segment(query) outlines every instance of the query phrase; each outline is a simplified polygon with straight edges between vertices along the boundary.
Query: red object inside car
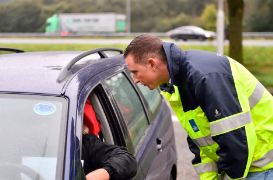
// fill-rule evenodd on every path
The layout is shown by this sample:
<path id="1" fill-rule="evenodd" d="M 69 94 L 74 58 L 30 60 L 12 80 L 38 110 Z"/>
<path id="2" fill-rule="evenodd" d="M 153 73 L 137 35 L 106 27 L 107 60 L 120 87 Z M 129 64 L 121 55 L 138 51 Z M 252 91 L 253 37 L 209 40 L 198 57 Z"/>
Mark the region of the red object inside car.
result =
<path id="1" fill-rule="evenodd" d="M 94 134 L 98 136 L 99 130 L 100 132 L 101 127 L 100 123 L 97 121 L 95 113 L 92 107 L 91 103 L 89 99 L 87 99 L 84 110 L 84 125 L 88 127 L 89 129 L 89 134 Z"/>

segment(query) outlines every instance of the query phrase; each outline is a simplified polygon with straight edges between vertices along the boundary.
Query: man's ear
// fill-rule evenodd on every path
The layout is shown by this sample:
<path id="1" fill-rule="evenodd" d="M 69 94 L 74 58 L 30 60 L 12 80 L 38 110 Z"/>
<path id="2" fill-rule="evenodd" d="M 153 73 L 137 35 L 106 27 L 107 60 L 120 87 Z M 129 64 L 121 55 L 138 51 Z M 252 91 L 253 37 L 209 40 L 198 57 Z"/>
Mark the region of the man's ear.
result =
<path id="1" fill-rule="evenodd" d="M 147 62 L 148 64 L 148 68 L 152 68 L 152 70 L 155 70 L 156 66 L 156 62 L 154 58 L 149 58 Z"/>

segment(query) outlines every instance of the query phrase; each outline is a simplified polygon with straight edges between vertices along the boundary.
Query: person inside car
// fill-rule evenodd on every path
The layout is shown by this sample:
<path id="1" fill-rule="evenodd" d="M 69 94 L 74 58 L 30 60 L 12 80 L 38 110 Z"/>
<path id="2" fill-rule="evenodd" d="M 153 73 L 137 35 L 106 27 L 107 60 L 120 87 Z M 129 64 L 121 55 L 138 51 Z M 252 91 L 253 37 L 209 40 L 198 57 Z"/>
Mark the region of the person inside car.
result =
<path id="1" fill-rule="evenodd" d="M 128 151 L 125 147 L 121 147 L 103 142 L 98 138 L 98 136 L 100 129 L 100 125 L 96 118 L 95 113 L 93 109 L 89 100 L 88 101 L 85 110 L 82 141 L 82 152 L 83 168 L 86 175 L 86 180 L 123 180 L 132 178 L 136 175 L 137 171 L 137 163 L 135 157 L 131 154 Z M 90 130 L 88 127 L 95 128 Z"/>
<path id="2" fill-rule="evenodd" d="M 90 100 L 87 98 L 84 109 L 84 125 L 88 127 L 89 130 L 89 134 L 94 134 L 98 136 L 99 136 L 99 135 L 101 128 L 101 126 L 99 120 L 98 122 L 99 118 L 97 118 L 95 111 L 94 111 L 92 106 Z"/>

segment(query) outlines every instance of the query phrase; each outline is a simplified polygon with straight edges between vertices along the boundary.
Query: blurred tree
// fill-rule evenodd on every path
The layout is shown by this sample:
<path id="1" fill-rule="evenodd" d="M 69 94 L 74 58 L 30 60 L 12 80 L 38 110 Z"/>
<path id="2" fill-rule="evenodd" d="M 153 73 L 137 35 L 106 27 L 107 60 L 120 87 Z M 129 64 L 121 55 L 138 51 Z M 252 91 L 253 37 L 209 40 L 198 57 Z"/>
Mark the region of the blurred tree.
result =
<path id="1" fill-rule="evenodd" d="M 0 0 L 0 4 L 5 3 L 7 3 L 13 0 Z"/>
<path id="2" fill-rule="evenodd" d="M 44 32 L 46 19 L 57 13 L 94 13 L 113 12 L 126 14 L 126 0 L 16 0 L 16 3 L 0 4 L 0 13 L 1 17 L 0 21 L 0 32 L 13 32 L 17 31 L 22 32 Z M 162 0 L 131 0 L 131 28 L 132 32 L 164 32 L 177 27 L 187 25 L 194 25 L 202 27 L 206 29 L 213 29 L 212 22 L 214 9 L 203 11 L 208 4 L 217 4 L 217 0 Z M 15 14 L 22 13 L 22 9 L 17 11 L 18 5 L 22 5 L 25 9 L 24 2 L 31 2 L 31 5 L 37 7 L 31 10 L 40 9 L 35 16 L 22 19 L 21 16 Z M 30 26 L 28 28 L 18 29 L 16 23 L 19 19 L 23 25 L 24 21 L 33 20 L 34 28 Z M 200 18 L 202 14 L 207 21 L 208 22 L 203 23 L 204 20 Z M 3 19 L 2 17 L 12 17 L 12 19 Z M 39 27 L 35 26 L 40 23 Z M 204 15 L 204 13 L 209 15 Z M 252 1 L 256 0 L 249 0 Z"/>
<path id="3" fill-rule="evenodd" d="M 54 5 L 55 11 L 54 15 L 56 13 L 71 13 L 76 12 L 74 11 L 78 8 L 72 3 L 68 3 L 64 1 L 59 1 L 61 2 L 57 3 L 57 5 Z"/>
<path id="4" fill-rule="evenodd" d="M 217 10 L 214 4 L 209 4 L 208 6 L 207 4 L 200 18 L 202 21 L 204 25 L 205 30 L 216 31 L 216 24 L 217 14 Z"/>
<path id="5" fill-rule="evenodd" d="M 243 57 L 242 38 L 242 27 L 243 17 L 244 5 L 244 1 L 242 0 L 228 0 L 229 12 L 229 56 L 234 59 L 243 64 Z"/>
<path id="6" fill-rule="evenodd" d="M 249 26 L 245 28 L 249 31 L 260 32 L 272 32 L 273 30 L 273 15 L 272 11 L 273 7 L 273 0 L 260 0 L 258 1 L 254 0 L 250 0 L 250 2 L 252 2 L 253 6 L 249 8 L 252 8 L 248 10 L 251 12 L 247 15 L 246 24 Z"/>
<path id="7" fill-rule="evenodd" d="M 192 16 L 193 17 L 200 16 L 205 8 L 207 4 L 215 4 L 215 5 L 217 4 L 217 0 L 204 0 L 206 1 L 202 0 L 203 1 L 197 0 L 187 0 L 189 1 L 185 1 L 185 3 L 184 3 L 188 10 L 187 14 Z"/>
<path id="8" fill-rule="evenodd" d="M 190 17 L 187 15 L 183 13 L 180 14 L 174 18 L 169 19 L 171 18 L 160 19 L 156 20 L 158 21 L 155 25 L 155 27 L 150 31 L 153 32 L 165 32 L 178 27 L 188 25 L 190 24 Z"/>
<path id="9" fill-rule="evenodd" d="M 203 11 L 204 7 L 208 4 L 216 4 L 217 0 L 171 0 L 173 1 L 165 0 L 131 0 L 131 26 L 132 32 L 165 32 L 173 28 L 185 25 L 199 25 L 201 21 L 197 20 L 199 16 Z M 183 19 L 183 14 L 187 16 L 188 20 Z"/>
<path id="10" fill-rule="evenodd" d="M 9 4 L 6 5 L 0 8 L 3 8 L 0 10 L 1 14 L 0 23 L 1 31 L 4 32 L 35 32 L 42 25 L 40 20 L 39 19 L 42 8 L 40 4 L 35 3 L 27 1 L 23 2 L 18 3 L 16 2 Z"/>
<path id="11" fill-rule="evenodd" d="M 52 4 L 55 3 L 55 0 L 42 0 L 42 3 L 46 5 Z"/>

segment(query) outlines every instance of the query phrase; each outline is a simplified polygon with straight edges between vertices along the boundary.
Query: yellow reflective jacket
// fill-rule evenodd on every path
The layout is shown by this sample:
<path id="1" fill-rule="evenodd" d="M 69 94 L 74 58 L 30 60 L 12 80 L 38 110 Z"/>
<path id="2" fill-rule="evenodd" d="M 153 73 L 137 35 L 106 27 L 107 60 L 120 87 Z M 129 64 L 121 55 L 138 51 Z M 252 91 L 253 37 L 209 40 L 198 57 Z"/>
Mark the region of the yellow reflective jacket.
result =
<path id="1" fill-rule="evenodd" d="M 244 179 L 249 172 L 254 172 L 261 171 L 273 168 L 273 100 L 272 96 L 252 74 L 240 64 L 231 58 L 218 54 L 209 52 L 192 50 L 183 51 L 178 47 L 173 44 L 163 42 L 163 47 L 167 57 L 168 65 L 168 69 L 171 79 L 171 84 L 164 84 L 160 87 L 163 94 L 169 102 L 182 125 L 188 134 L 188 141 L 190 149 L 196 156 L 192 161 L 193 165 L 201 180 L 224 179 Z"/>

